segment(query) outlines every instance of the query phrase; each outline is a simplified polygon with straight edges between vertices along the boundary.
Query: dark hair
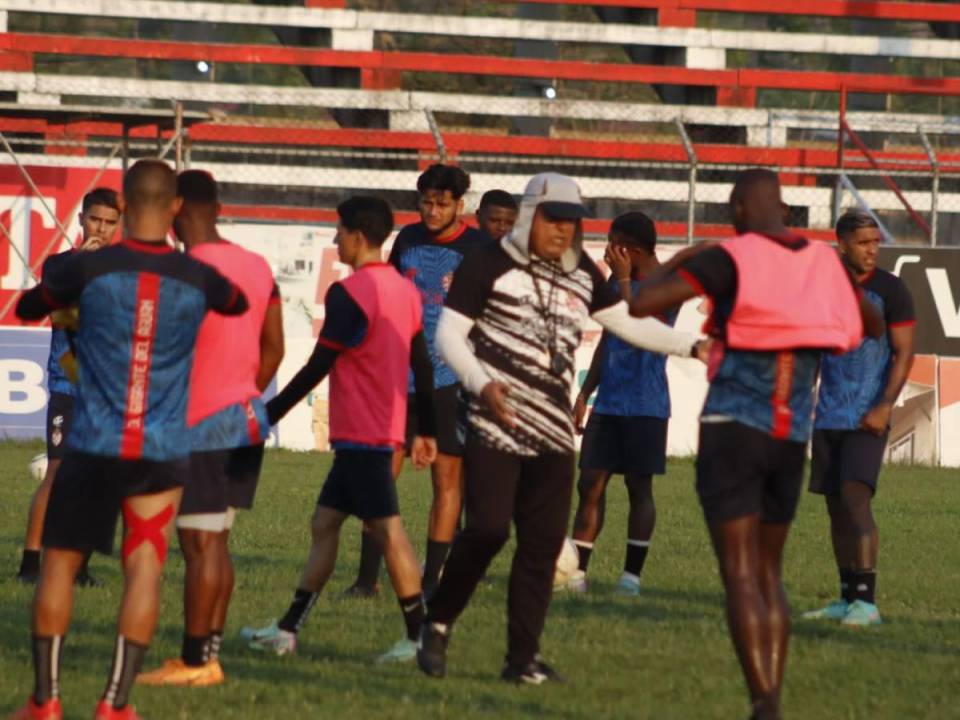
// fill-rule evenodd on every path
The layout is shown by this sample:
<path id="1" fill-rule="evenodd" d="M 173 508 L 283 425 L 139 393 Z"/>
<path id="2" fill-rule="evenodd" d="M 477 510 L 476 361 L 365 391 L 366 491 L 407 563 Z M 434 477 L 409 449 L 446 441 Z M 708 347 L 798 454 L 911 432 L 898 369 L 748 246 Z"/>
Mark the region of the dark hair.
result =
<path id="1" fill-rule="evenodd" d="M 219 198 L 217 182 L 209 172 L 201 170 L 187 170 L 180 173 L 177 178 L 177 195 L 188 202 L 204 205 L 215 205 L 219 202 Z"/>
<path id="2" fill-rule="evenodd" d="M 454 199 L 462 198 L 470 186 L 470 176 L 457 166 L 438 164 L 432 164 L 419 177 L 417 183 L 417 190 L 421 195 L 430 190 L 441 191 L 449 191 Z"/>
<path id="3" fill-rule="evenodd" d="M 617 216 L 613 221 L 610 228 L 611 232 L 616 232 L 622 234 L 629 244 L 643 249 L 650 253 L 654 252 L 657 241 L 657 235 L 654 222 L 644 213 L 634 211 Z"/>
<path id="4" fill-rule="evenodd" d="M 481 198 L 478 209 L 482 210 L 487 207 L 492 206 L 504 208 L 516 211 L 518 210 L 518 204 L 512 195 L 503 190 L 497 189 L 486 191 Z"/>
<path id="5" fill-rule="evenodd" d="M 854 232 L 862 228 L 879 228 L 879 224 L 870 214 L 858 209 L 848 209 L 838 220 L 836 226 L 836 234 L 838 239 L 845 240 L 849 238 Z"/>
<path id="6" fill-rule="evenodd" d="M 86 213 L 94 206 L 98 205 L 110 208 L 120 213 L 117 191 L 103 187 L 98 187 L 86 194 L 82 200 L 81 213 Z"/>
<path id="7" fill-rule="evenodd" d="M 128 170 L 123 179 L 123 192 L 128 208 L 152 207 L 156 208 L 173 202 L 176 197 L 176 175 L 173 169 L 164 161 L 156 159 L 143 159 L 138 161 Z"/>
<path id="8" fill-rule="evenodd" d="M 388 203 L 379 197 L 358 195 L 351 197 L 338 205 L 337 210 L 340 221 L 344 227 L 351 231 L 360 231 L 371 245 L 377 247 L 381 246 L 393 230 L 394 220 L 392 211 Z"/>
<path id="9" fill-rule="evenodd" d="M 737 177 L 730 198 L 730 203 L 741 202 L 745 199 L 747 194 L 756 188 L 765 185 L 773 186 L 779 192 L 780 185 L 778 175 L 773 171 L 763 168 L 753 168 L 741 172 Z"/>

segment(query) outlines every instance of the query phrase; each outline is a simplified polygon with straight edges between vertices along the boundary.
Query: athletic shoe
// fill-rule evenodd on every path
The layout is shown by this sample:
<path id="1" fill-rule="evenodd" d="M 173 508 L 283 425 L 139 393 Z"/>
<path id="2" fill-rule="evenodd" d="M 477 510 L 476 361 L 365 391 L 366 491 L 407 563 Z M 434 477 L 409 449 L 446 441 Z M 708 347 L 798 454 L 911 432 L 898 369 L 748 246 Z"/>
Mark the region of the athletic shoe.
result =
<path id="1" fill-rule="evenodd" d="M 404 638 L 395 644 L 385 653 L 379 656 L 376 661 L 378 664 L 399 663 L 407 662 L 415 659 L 418 651 L 418 642 Z"/>
<path id="2" fill-rule="evenodd" d="M 568 579 L 558 584 L 554 583 L 554 592 L 560 592 L 565 591 L 580 594 L 588 592 L 588 585 L 585 571 L 578 569 L 572 573 Z"/>
<path id="3" fill-rule="evenodd" d="M 10 716 L 10 720 L 62 720 L 63 714 L 61 703 L 59 698 L 52 698 L 40 705 L 36 704 L 31 694 L 25 705 Z"/>
<path id="4" fill-rule="evenodd" d="M 547 681 L 559 683 L 564 681 L 554 669 L 537 657 L 532 661 L 523 665 L 517 665 L 506 663 L 500 677 L 505 681 L 520 685 L 522 684 L 539 685 Z"/>
<path id="5" fill-rule="evenodd" d="M 149 672 L 140 673 L 136 680 L 138 684 L 153 686 L 192 686 L 197 687 L 217 685 L 224 681 L 224 675 L 218 661 L 212 661 L 200 666 L 187 666 L 181 658 L 166 660 L 161 667 Z"/>
<path id="6" fill-rule="evenodd" d="M 379 583 L 372 585 L 366 585 L 355 582 L 342 593 L 345 598 L 360 599 L 370 599 L 379 595 L 381 589 Z"/>
<path id="7" fill-rule="evenodd" d="M 74 582 L 76 586 L 84 588 L 96 588 L 103 587 L 104 583 L 103 582 L 86 571 L 78 573 Z"/>
<path id="8" fill-rule="evenodd" d="M 617 594 L 627 596 L 638 596 L 640 593 L 640 580 L 634 575 L 624 572 L 621 576 L 617 584 L 616 589 Z"/>
<path id="9" fill-rule="evenodd" d="M 846 615 L 850 605 L 846 600 L 840 599 L 832 602 L 825 607 L 815 610 L 804 612 L 801 618 L 806 619 L 842 620 Z"/>
<path id="10" fill-rule="evenodd" d="M 115 709 L 106 700 L 101 700 L 97 706 L 95 711 L 94 720 L 143 720 L 135 711 L 132 705 L 128 705 L 121 709 Z"/>
<path id="11" fill-rule="evenodd" d="M 248 641 L 248 646 L 252 649 L 272 652 L 279 656 L 295 654 L 297 646 L 297 638 L 296 634 L 279 628 L 275 619 L 268 626 L 258 629 L 245 627 L 241 629 L 241 637 Z"/>
<path id="12" fill-rule="evenodd" d="M 866 602 L 861 600 L 855 600 L 849 607 L 846 614 L 842 619 L 841 624 L 847 626 L 866 626 L 882 624 L 881 617 L 875 604 Z"/>
<path id="13" fill-rule="evenodd" d="M 441 678 L 445 676 L 446 666 L 446 656 L 451 628 L 443 624 L 426 622 L 422 626 L 416 658 L 420 670 L 431 677 Z"/>

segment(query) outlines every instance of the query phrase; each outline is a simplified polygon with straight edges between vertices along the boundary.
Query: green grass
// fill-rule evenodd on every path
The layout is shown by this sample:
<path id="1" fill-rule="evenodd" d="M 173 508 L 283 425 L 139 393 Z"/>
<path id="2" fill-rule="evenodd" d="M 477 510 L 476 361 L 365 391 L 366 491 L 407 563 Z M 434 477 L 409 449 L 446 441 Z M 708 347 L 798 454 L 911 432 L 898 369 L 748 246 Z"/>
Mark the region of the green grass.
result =
<path id="1" fill-rule="evenodd" d="M 339 567 L 301 636 L 300 654 L 281 660 L 247 651 L 235 636 L 241 624 L 260 623 L 283 612 L 294 588 L 308 543 L 307 520 L 331 459 L 327 455 L 270 452 L 254 513 L 241 516 L 232 543 L 239 573 L 223 657 L 228 683 L 212 689 L 135 689 L 134 702 L 147 718 L 492 718 L 741 718 L 747 715 L 744 687 L 724 625 L 719 581 L 692 486 L 693 468 L 689 461 L 672 461 L 667 476 L 656 481 L 659 521 L 640 599 L 628 600 L 612 594 L 622 560 L 626 496 L 619 481 L 611 486 L 607 526 L 593 555 L 589 596 L 555 598 L 542 644 L 545 655 L 570 681 L 564 686 L 508 688 L 497 679 L 505 646 L 505 584 L 510 547 L 495 560 L 489 586 L 480 587 L 451 641 L 448 679 L 429 680 L 410 667 L 377 667 L 371 659 L 402 635 L 402 621 L 390 590 L 369 603 L 339 599 L 357 567 L 359 524 L 352 520 L 344 530 Z M 956 471 L 892 466 L 884 471 L 876 507 L 882 542 L 879 593 L 886 625 L 860 631 L 797 621 L 794 629 L 782 707 L 789 718 L 960 718 L 960 544 L 957 540 L 958 484 Z M 30 690 L 29 607 L 31 591 L 13 582 L 32 483 L 24 470 L 30 457 L 43 449 L 39 444 L 0 444 L 0 716 L 21 703 Z M 117 560 L 96 557 L 92 570 L 106 581 L 105 589 L 80 591 L 63 659 L 63 692 L 68 718 L 88 717 L 108 673 L 121 580 Z M 821 502 L 806 496 L 787 549 L 786 582 L 795 613 L 831 600 L 836 586 Z M 160 624 L 147 663 L 151 667 L 179 651 L 183 562 L 175 550 L 167 563 Z M 430 490 L 426 474 L 407 472 L 400 481 L 401 504 L 414 545 L 422 549 Z"/>

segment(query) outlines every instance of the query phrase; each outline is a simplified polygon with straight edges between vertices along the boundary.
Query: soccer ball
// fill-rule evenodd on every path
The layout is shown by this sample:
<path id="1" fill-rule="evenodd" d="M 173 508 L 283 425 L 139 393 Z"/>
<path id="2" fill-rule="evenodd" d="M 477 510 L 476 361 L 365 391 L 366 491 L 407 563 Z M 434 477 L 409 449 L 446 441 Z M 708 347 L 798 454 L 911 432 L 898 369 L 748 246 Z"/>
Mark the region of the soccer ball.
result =
<path id="1" fill-rule="evenodd" d="M 556 561 L 554 581 L 554 587 L 559 587 L 568 583 L 572 576 L 579 568 L 579 553 L 573 541 L 568 536 L 564 541 Z"/>
<path id="2" fill-rule="evenodd" d="M 46 454 L 39 454 L 32 458 L 28 466 L 29 472 L 31 476 L 35 481 L 40 482 L 43 480 L 46 474 L 48 465 L 48 459 Z"/>

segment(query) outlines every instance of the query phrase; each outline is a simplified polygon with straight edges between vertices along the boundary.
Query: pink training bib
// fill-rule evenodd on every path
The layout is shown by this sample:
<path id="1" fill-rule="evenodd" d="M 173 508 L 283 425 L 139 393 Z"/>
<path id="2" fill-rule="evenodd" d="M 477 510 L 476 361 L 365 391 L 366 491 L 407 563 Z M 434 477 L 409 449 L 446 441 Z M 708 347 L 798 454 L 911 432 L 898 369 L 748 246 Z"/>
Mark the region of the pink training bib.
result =
<path id="1" fill-rule="evenodd" d="M 260 395 L 256 382 L 260 359 L 260 338 L 268 304 L 279 299 L 273 295 L 274 279 L 270 268 L 261 256 L 229 242 L 199 244 L 190 251 L 191 256 L 212 266 L 243 291 L 249 303 L 249 310 L 238 317 L 227 317 L 211 312 L 205 316 L 198 334 L 190 380 L 190 391 L 187 413 L 187 422 L 191 427 L 208 416 L 233 404 L 243 402 Z"/>
<path id="2" fill-rule="evenodd" d="M 863 330 L 858 297 L 836 251 L 825 243 L 811 242 L 800 250 L 791 249 L 758 234 L 748 233 L 723 242 L 721 246 L 732 258 L 737 268 L 738 286 L 735 304 L 726 326 L 726 346 L 732 349 L 766 351 L 817 348 L 842 352 L 856 348 L 862 340 Z"/>
<path id="3" fill-rule="evenodd" d="M 401 276 L 393 266 L 383 263 L 370 263 L 340 282 L 367 318 L 367 332 L 359 346 L 343 350 L 337 358 L 330 376 L 330 440 L 375 445 L 401 446 L 404 442 L 407 408 L 408 377 L 412 338 L 422 329 L 422 308 L 419 294 L 413 283 Z"/>

